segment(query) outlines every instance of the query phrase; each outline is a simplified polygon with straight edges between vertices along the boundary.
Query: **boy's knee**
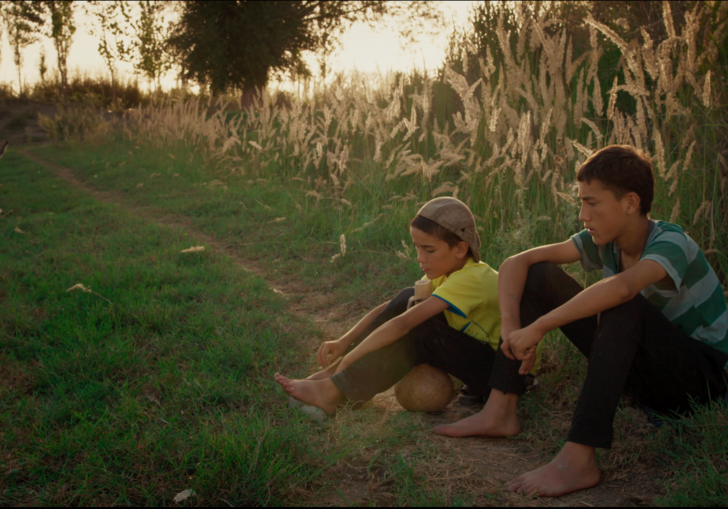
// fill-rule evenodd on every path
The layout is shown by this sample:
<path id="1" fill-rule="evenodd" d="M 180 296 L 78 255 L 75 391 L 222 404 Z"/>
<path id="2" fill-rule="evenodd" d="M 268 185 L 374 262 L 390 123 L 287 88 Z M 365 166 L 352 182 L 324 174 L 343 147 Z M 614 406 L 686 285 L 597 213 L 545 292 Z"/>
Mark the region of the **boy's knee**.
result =
<path id="1" fill-rule="evenodd" d="M 386 309 L 393 310 L 400 310 L 398 314 L 405 312 L 410 297 L 414 296 L 414 287 L 409 287 L 404 289 L 396 296 L 391 300 Z"/>
<path id="2" fill-rule="evenodd" d="M 547 282 L 552 280 L 561 269 L 556 264 L 549 262 L 539 262 L 530 266 L 528 271 L 526 285 L 540 288 L 544 286 Z"/>
<path id="3" fill-rule="evenodd" d="M 651 306 L 647 300 L 641 295 L 637 295 L 633 299 L 601 312 L 600 319 L 600 324 L 605 320 L 613 321 L 613 320 L 619 323 L 627 323 L 636 318 L 642 317 L 645 315 L 645 311 L 650 311 L 649 309 L 645 309 L 644 305 L 646 304 Z"/>

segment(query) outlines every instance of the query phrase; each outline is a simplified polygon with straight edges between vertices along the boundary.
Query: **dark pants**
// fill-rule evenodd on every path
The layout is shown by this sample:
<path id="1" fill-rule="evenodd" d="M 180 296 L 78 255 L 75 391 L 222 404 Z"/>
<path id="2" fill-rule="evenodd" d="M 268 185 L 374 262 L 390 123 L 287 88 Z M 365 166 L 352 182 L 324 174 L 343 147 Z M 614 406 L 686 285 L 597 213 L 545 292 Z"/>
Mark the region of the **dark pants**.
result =
<path id="1" fill-rule="evenodd" d="M 366 355 L 341 372 L 330 378 L 350 402 L 359 403 L 368 401 L 375 395 L 388 389 L 405 376 L 414 366 L 425 363 L 443 370 L 461 380 L 476 392 L 487 396 L 491 390 L 488 385 L 495 357 L 495 353 L 491 346 L 449 326 L 442 312 L 412 329 L 408 334 L 388 345 Z M 413 288 L 407 288 L 398 294 L 350 346 L 348 351 L 352 350 L 381 325 L 405 312 L 408 300 L 414 293 Z M 508 385 L 509 389 L 515 391 L 521 390 L 515 385 Z"/>
<path id="2" fill-rule="evenodd" d="M 576 443 L 610 449 L 613 435 L 613 421 L 621 395 L 625 393 L 663 414 L 690 412 L 692 402 L 700 404 L 721 397 L 726 391 L 725 366 L 728 356 L 708 345 L 690 338 L 684 334 L 642 296 L 638 295 L 630 301 L 603 312 L 599 320 L 594 316 L 582 319 L 561 327 L 561 331 L 588 359 L 587 373 L 577 405 L 567 440 Z M 520 306 L 522 328 L 529 325 L 541 316 L 560 306 L 582 291 L 582 287 L 555 264 L 539 263 L 530 267 Z M 508 392 L 520 364 L 510 360 L 498 349 L 490 385 L 494 389 Z"/>

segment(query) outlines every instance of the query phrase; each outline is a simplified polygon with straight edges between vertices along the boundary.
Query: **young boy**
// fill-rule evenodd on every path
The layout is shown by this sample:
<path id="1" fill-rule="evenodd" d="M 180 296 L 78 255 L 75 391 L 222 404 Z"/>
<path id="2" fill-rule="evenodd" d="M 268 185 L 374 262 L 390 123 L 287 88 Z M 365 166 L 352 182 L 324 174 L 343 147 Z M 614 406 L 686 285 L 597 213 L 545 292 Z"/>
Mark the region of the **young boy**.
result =
<path id="1" fill-rule="evenodd" d="M 410 224 L 410 233 L 416 248 L 418 262 L 432 284 L 432 296 L 407 311 L 408 300 L 414 293 L 413 288 L 405 289 L 390 302 L 382 304 L 370 312 L 339 340 L 323 343 L 317 354 L 317 362 L 326 369 L 303 380 L 291 380 L 276 373 L 275 379 L 291 397 L 331 413 L 343 402 L 363 403 L 394 385 L 416 365 L 425 363 L 441 369 L 463 381 L 475 391 L 487 395 L 489 377 L 500 335 L 500 319 L 498 299 L 498 273 L 479 259 L 480 242 L 473 215 L 465 204 L 455 198 L 437 198 L 425 204 Z M 338 364 L 331 362 L 340 357 Z"/>
<path id="2" fill-rule="evenodd" d="M 576 408 L 565 446 L 551 463 L 508 482 L 509 491 L 557 496 L 596 485 L 601 478 L 595 462 L 595 447 L 611 448 L 614 414 L 623 391 L 663 414 L 690 411 L 691 402 L 703 403 L 721 396 L 726 392 L 725 368 L 728 361 L 728 310 L 719 281 L 697 245 L 678 225 L 649 219 L 655 181 L 649 159 L 629 146 L 609 146 L 592 155 L 582 166 L 577 175 L 581 208 L 579 218 L 587 228 L 563 243 L 538 247 L 509 258 L 500 268 L 499 289 L 502 343 L 493 368 L 490 396 L 482 412 L 454 424 L 436 428 L 435 433 L 450 436 L 511 436 L 520 431 L 515 404 L 520 393 L 507 387 L 531 368 L 534 348 L 546 333 L 558 327 L 589 360 L 586 378 Z M 602 270 L 604 279 L 584 290 L 556 265 L 579 260 L 586 271 Z"/>

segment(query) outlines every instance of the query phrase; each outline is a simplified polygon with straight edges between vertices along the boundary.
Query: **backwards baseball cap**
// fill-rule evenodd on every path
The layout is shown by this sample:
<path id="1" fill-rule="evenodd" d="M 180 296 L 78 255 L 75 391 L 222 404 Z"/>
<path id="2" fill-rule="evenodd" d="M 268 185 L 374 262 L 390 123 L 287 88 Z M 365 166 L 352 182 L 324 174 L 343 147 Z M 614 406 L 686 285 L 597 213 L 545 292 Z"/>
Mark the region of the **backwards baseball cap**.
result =
<path id="1" fill-rule="evenodd" d="M 476 262 L 480 261 L 479 251 L 481 244 L 479 236 L 476 229 L 475 219 L 472 213 L 465 203 L 455 198 L 449 197 L 438 197 L 428 202 L 418 211 L 417 215 L 424 217 L 438 224 L 457 236 L 467 243 Z"/>

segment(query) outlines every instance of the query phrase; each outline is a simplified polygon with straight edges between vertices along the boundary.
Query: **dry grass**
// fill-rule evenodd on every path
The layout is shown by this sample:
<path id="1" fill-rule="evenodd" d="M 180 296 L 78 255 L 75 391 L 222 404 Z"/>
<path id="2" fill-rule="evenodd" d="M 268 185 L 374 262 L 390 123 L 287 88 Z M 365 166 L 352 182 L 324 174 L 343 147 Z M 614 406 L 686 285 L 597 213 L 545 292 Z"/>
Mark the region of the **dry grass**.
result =
<path id="1" fill-rule="evenodd" d="M 695 39 L 701 22 L 711 15 L 727 17 L 725 8 L 711 12 L 698 6 L 687 16 L 685 26 L 675 28 L 666 3 L 665 21 L 668 38 L 656 46 L 644 29 L 640 40 L 624 41 L 616 32 L 589 17 L 585 21 L 591 28 L 591 46 L 583 55 L 573 55 L 573 40 L 565 30 L 549 36 L 550 19 L 542 19 L 521 30 L 515 54 L 500 19 L 497 32 L 505 61 L 495 63 L 488 50 L 486 58 L 471 56 L 463 64 L 479 67 L 480 76 L 473 84 L 446 64 L 443 78 L 458 95 L 463 108 L 442 124 L 433 113 L 435 78 L 424 78 L 408 96 L 404 77 L 396 74 L 367 76 L 354 73 L 331 84 L 326 103 L 320 104 L 317 93 L 295 97 L 287 107 L 278 107 L 265 89 L 250 110 L 241 115 L 228 114 L 225 100 L 166 101 L 127 112 L 126 134 L 129 139 L 153 141 L 161 146 L 181 143 L 196 151 L 205 151 L 223 181 L 276 174 L 307 182 L 313 196 L 335 198 L 348 207 L 357 204 L 347 191 L 356 182 L 373 174 L 385 176 L 384 183 L 407 178 L 413 189 L 427 188 L 430 196 L 449 195 L 488 206 L 488 214 L 499 215 L 504 222 L 518 223 L 513 203 L 498 203 L 514 184 L 517 201 L 528 191 L 541 197 L 542 207 L 534 216 L 566 217 L 573 212 L 573 194 L 570 185 L 575 171 L 592 152 L 610 143 L 631 144 L 654 156 L 660 212 L 687 227 L 687 218 L 715 221 L 722 209 L 706 205 L 707 195 L 700 201 L 681 199 L 682 182 L 687 178 L 693 180 L 712 147 L 696 135 L 720 98 L 711 85 L 710 63 L 716 56 L 715 44 L 707 44 L 705 53 L 697 54 Z M 615 75 L 605 108 L 597 71 L 604 48 L 603 37 L 621 50 L 619 75 Z M 631 115 L 618 109 L 620 93 L 627 93 L 637 105 Z M 717 232 L 703 228 L 705 240 L 712 248 Z M 726 176 L 717 176 L 722 189 Z M 528 209 L 525 203 L 518 202 L 518 209 Z M 536 66 L 530 62 L 540 53 Z"/>

